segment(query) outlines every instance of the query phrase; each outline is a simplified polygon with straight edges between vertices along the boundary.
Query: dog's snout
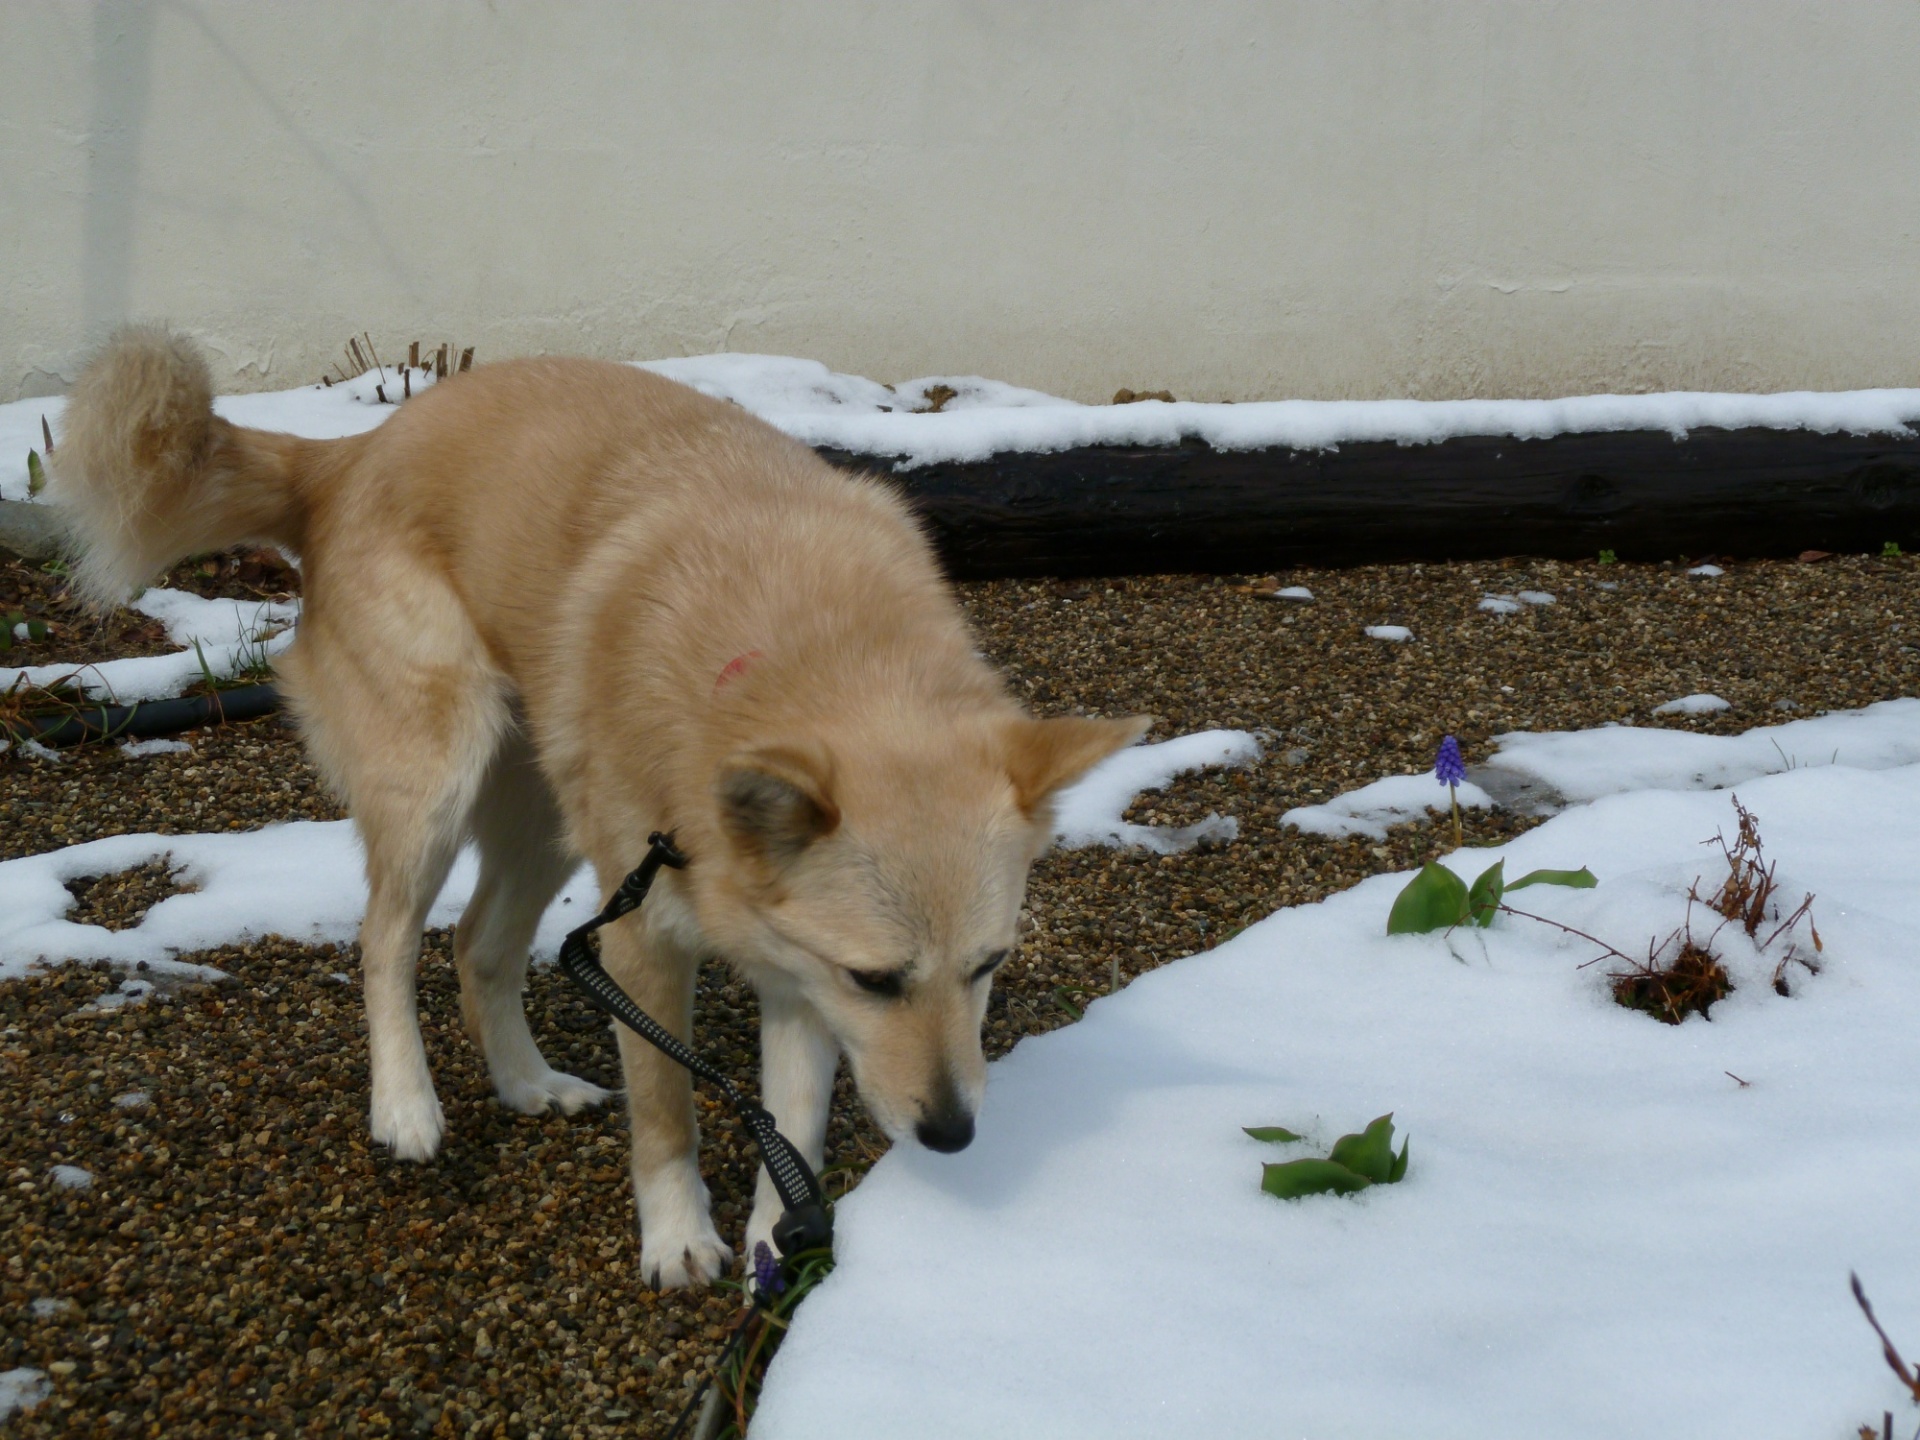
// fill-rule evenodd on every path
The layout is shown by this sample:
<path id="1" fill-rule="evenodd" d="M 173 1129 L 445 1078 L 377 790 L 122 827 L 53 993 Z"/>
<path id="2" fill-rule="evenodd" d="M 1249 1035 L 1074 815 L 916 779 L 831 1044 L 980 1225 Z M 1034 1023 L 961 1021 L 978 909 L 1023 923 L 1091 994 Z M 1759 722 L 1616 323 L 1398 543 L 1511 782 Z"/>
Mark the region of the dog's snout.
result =
<path id="1" fill-rule="evenodd" d="M 974 1121 L 972 1115 L 956 1108 L 940 1112 L 923 1119 L 916 1125 L 915 1134 L 921 1144 L 932 1150 L 944 1153 L 956 1152 L 968 1147 L 974 1135 Z"/>
<path id="2" fill-rule="evenodd" d="M 970 1144 L 974 1134 L 974 1119 L 971 1109 L 963 1100 L 951 1074 L 943 1072 L 938 1075 L 932 1093 L 922 1107 L 920 1119 L 915 1128 L 916 1139 L 928 1149 L 944 1153 L 958 1152 Z"/>

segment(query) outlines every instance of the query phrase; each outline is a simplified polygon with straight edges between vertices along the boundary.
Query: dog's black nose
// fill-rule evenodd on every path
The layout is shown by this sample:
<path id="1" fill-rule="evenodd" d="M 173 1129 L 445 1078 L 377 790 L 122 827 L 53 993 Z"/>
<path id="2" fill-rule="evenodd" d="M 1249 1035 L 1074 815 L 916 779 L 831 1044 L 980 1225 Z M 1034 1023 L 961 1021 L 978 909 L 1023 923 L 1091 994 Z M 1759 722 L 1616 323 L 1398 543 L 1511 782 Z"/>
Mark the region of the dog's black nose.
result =
<path id="1" fill-rule="evenodd" d="M 959 1111 L 948 1111 L 918 1122 L 915 1132 L 920 1143 L 932 1150 L 944 1153 L 952 1153 L 965 1149 L 974 1137 L 974 1123 L 972 1115 Z"/>

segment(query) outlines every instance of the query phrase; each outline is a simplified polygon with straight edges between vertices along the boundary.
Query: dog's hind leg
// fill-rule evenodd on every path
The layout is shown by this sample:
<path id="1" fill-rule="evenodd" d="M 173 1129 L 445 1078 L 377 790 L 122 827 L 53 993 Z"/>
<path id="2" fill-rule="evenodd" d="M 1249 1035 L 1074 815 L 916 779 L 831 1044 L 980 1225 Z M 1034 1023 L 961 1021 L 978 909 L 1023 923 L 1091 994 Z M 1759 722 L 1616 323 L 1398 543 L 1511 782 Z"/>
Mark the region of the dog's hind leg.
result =
<path id="1" fill-rule="evenodd" d="M 370 1050 L 372 1134 L 403 1160 L 424 1161 L 435 1155 L 445 1127 L 419 1028 L 416 970 L 425 920 L 467 832 L 469 811 L 509 720 L 500 682 L 477 663 L 395 664 L 391 651 L 379 657 L 387 668 L 377 672 L 362 653 L 317 628 L 301 637 L 280 667 L 293 683 L 296 708 L 316 759 L 347 802 L 365 849 L 369 896 L 361 931 L 361 958 Z M 428 630 L 429 615 L 422 606 L 407 613 L 417 632 Z"/>
<path id="2" fill-rule="evenodd" d="M 601 1087 L 550 1068 L 528 1028 L 522 994 L 531 941 L 544 910 L 578 861 L 566 850 L 563 824 L 554 796 L 522 736 L 510 736 L 488 770 L 472 812 L 472 830 L 480 850 L 481 868 L 474 896 L 455 929 L 455 956 L 460 975 L 462 1009 L 468 1033 L 485 1057 L 499 1099 L 508 1109 L 538 1115 L 555 1106 L 568 1115 L 609 1097 Z"/>

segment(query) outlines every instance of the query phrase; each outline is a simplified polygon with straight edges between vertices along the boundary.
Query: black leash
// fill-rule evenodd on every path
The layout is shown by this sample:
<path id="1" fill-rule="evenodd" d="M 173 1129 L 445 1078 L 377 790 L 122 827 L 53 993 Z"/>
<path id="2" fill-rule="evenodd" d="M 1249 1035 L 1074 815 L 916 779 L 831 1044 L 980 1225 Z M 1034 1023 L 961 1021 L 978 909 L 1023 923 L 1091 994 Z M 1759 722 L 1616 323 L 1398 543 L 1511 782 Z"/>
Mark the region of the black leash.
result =
<path id="1" fill-rule="evenodd" d="M 772 1237 L 783 1258 L 831 1243 L 832 1227 L 821 1184 L 797 1148 L 778 1131 L 770 1111 L 743 1098 L 725 1074 L 706 1062 L 641 1009 L 606 972 L 588 938 L 592 932 L 640 907 L 661 867 L 684 869 L 689 859 L 675 847 L 672 835 L 655 832 L 649 836 L 649 850 L 639 867 L 626 877 L 598 916 L 570 932 L 560 946 L 558 966 L 596 1007 L 620 1022 L 695 1075 L 717 1086 L 753 1133 L 767 1171 L 785 1208 Z"/>

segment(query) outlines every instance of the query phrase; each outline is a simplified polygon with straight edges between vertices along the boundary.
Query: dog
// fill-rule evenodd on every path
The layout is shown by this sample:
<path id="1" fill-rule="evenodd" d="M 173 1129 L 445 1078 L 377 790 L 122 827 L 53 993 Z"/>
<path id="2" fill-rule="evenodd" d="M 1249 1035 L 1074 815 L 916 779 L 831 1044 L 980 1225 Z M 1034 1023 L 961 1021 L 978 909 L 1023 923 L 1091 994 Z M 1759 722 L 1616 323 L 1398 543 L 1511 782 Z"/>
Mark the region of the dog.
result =
<path id="1" fill-rule="evenodd" d="M 608 1092 L 548 1066 L 528 1028 L 520 995 L 539 916 L 584 857 L 607 897 L 644 854 L 650 831 L 673 831 L 691 865 L 664 875 L 645 910 L 603 930 L 603 963 L 642 1008 L 687 1040 L 698 964 L 719 955 L 755 986 L 762 1010 L 763 1102 L 817 1169 L 839 1057 L 887 1137 L 951 1153 L 970 1143 L 986 1075 L 979 1034 L 995 969 L 1012 953 L 1029 866 L 1050 841 L 1055 793 L 1146 731 L 1148 718 L 1032 718 L 981 657 L 930 545 L 901 499 L 881 483 L 847 475 L 742 409 L 625 364 L 546 357 L 489 364 L 431 387 L 365 435 L 319 441 L 235 426 L 213 414 L 210 370 L 191 342 L 160 327 L 125 327 L 82 370 L 64 414 L 48 489 L 82 543 L 73 575 L 95 603 L 117 602 L 184 556 L 256 541 L 300 557 L 304 614 L 278 668 L 311 756 L 351 813 L 365 848 L 369 898 L 361 934 L 374 1137 L 407 1162 L 432 1159 L 445 1129 L 418 1026 L 415 970 L 426 915 L 464 842 L 478 844 L 480 877 L 454 937 L 463 1017 L 502 1104 L 521 1113 L 576 1112 Z M 708 1214 L 689 1074 L 626 1030 L 618 1030 L 645 1281 L 659 1289 L 710 1283 L 735 1259 Z M 747 1254 L 770 1237 L 782 1204 L 763 1172 L 745 1235 Z"/>

